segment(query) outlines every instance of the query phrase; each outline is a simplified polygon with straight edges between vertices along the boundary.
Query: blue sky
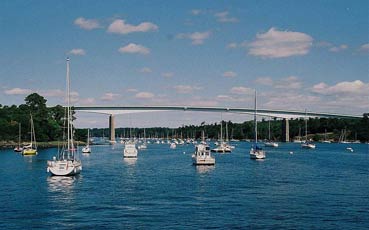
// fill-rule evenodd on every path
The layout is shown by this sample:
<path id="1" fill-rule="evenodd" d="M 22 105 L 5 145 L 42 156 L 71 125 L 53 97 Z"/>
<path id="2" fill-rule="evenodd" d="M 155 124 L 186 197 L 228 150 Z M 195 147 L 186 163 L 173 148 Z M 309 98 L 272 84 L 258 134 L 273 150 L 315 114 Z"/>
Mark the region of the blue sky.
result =
<path id="1" fill-rule="evenodd" d="M 0 65 L 0 104 L 21 104 L 28 93 L 37 92 L 46 97 L 50 106 L 63 103 L 63 93 L 65 86 L 65 57 L 70 56 L 73 97 L 75 105 L 174 105 L 252 107 L 253 89 L 258 89 L 260 107 L 274 109 L 304 110 L 361 114 L 369 110 L 369 76 L 368 72 L 369 54 L 369 1 L 333 1 L 107 1 L 0 1 Z M 172 127 L 180 124 L 219 120 L 220 114 L 205 114 L 200 116 L 190 113 L 174 114 L 160 114 L 154 122 L 149 114 L 133 115 L 128 120 L 135 125 L 166 125 L 169 119 Z M 80 114 L 76 125 L 81 127 L 94 126 L 103 127 L 107 124 L 106 117 Z M 125 116 L 118 119 L 118 126 L 128 124 Z M 230 115 L 229 119 L 241 121 L 244 117 Z"/>

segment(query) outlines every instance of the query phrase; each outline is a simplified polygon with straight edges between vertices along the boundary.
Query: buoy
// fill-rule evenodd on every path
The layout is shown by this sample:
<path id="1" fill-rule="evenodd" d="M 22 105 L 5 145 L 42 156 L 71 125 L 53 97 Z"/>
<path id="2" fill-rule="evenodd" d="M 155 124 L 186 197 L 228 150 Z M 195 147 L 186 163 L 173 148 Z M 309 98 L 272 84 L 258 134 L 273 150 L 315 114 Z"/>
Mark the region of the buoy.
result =
<path id="1" fill-rule="evenodd" d="M 293 154 L 293 151 L 288 152 L 291 154 Z"/>

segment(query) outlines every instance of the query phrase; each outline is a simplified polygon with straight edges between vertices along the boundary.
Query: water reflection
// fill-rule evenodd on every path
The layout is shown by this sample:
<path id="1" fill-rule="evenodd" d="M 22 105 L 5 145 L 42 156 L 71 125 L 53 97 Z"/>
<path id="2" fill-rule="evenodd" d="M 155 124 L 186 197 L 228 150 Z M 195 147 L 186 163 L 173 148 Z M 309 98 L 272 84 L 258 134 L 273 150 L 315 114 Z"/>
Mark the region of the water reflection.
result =
<path id="1" fill-rule="evenodd" d="M 136 164 L 137 160 L 137 158 L 123 158 L 124 163 L 131 166 L 132 164 L 132 166 Z"/>
<path id="2" fill-rule="evenodd" d="M 57 191 L 69 192 L 73 189 L 76 182 L 80 176 L 74 176 L 70 177 L 64 176 L 50 176 L 47 178 L 48 186 L 49 190 L 52 192 L 59 192 Z"/>
<path id="3" fill-rule="evenodd" d="M 196 165 L 196 170 L 198 173 L 203 174 L 209 173 L 214 170 L 215 166 L 213 165 L 198 165 L 197 167 Z"/>

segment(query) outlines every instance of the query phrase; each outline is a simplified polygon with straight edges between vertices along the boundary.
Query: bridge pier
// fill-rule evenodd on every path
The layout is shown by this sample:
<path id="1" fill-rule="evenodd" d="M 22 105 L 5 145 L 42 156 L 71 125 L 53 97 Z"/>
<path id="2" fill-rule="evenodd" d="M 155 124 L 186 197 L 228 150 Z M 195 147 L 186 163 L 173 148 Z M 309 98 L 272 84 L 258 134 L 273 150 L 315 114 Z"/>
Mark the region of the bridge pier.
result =
<path id="1" fill-rule="evenodd" d="M 282 142 L 290 142 L 289 131 L 289 120 L 285 118 L 282 121 Z"/>
<path id="2" fill-rule="evenodd" d="M 111 142 L 115 142 L 115 118 L 113 114 L 110 114 L 109 119 L 109 124 L 110 136 L 110 140 Z"/>

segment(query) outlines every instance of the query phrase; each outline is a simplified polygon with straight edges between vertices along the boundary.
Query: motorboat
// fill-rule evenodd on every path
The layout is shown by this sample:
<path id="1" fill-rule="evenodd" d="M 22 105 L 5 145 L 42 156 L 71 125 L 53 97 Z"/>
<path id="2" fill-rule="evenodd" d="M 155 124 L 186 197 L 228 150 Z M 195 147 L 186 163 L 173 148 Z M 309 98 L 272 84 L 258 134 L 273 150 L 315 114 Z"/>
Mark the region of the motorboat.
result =
<path id="1" fill-rule="evenodd" d="M 214 165 L 215 163 L 215 158 L 212 156 L 211 155 L 210 147 L 207 145 L 200 144 L 195 146 L 195 152 L 192 156 L 193 164 L 196 165 Z"/>

